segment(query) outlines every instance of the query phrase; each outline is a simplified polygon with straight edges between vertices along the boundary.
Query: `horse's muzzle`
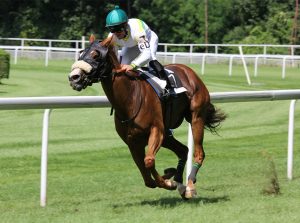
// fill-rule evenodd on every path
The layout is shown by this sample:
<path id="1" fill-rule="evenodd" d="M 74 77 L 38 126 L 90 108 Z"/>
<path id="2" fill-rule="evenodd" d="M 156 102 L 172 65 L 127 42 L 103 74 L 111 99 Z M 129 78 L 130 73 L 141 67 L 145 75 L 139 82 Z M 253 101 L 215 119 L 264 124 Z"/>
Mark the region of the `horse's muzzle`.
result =
<path id="1" fill-rule="evenodd" d="M 68 79 L 69 77 L 70 86 L 75 90 L 80 91 L 88 86 L 88 82 L 85 74 L 80 68 L 74 68 L 70 74 L 69 73 Z"/>

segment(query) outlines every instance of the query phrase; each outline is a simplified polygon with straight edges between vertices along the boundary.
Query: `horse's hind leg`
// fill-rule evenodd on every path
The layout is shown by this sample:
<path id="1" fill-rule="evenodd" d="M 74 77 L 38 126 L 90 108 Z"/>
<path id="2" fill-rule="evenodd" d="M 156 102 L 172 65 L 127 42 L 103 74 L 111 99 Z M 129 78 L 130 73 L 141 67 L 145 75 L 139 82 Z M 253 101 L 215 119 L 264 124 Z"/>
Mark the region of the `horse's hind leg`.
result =
<path id="1" fill-rule="evenodd" d="M 187 146 L 186 146 L 174 138 L 173 135 L 166 135 L 162 145 L 163 147 L 167 148 L 175 153 L 178 158 L 178 162 L 174 179 L 176 182 L 183 183 L 183 175 L 184 169 L 187 159 L 188 150 Z"/>
<path id="2" fill-rule="evenodd" d="M 181 197 L 185 199 L 186 188 L 187 187 L 183 185 L 183 174 L 185 166 L 187 160 L 188 150 L 187 146 L 186 146 L 174 138 L 173 135 L 166 135 L 165 140 L 164 138 L 163 144 L 162 146 L 169 149 L 174 152 L 177 156 L 178 158 L 178 162 L 177 167 L 175 173 L 174 179 L 176 182 L 178 191 L 181 196 Z"/>
<path id="3" fill-rule="evenodd" d="M 204 121 L 202 117 L 197 113 L 194 112 L 192 115 L 192 122 L 191 120 L 192 131 L 194 142 L 194 163 L 190 174 L 189 175 L 188 180 L 185 197 L 187 198 L 191 198 L 195 196 L 196 194 L 195 181 L 196 183 L 196 176 L 199 169 L 201 167 L 205 157 L 205 155 L 203 147 L 204 127 Z"/>

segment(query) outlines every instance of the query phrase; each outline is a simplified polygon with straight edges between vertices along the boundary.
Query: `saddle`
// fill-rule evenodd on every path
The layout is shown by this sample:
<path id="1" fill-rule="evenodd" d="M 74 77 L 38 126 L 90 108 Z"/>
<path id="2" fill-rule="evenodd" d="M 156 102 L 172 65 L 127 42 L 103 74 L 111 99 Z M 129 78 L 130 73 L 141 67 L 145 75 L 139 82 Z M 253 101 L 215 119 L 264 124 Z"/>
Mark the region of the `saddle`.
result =
<path id="1" fill-rule="evenodd" d="M 183 86 L 180 80 L 176 74 L 172 71 L 167 69 L 164 69 L 167 75 L 170 85 L 167 90 L 167 87 L 166 89 L 167 83 L 167 81 L 165 80 L 160 79 L 159 76 L 154 69 L 147 67 L 144 67 L 137 69 L 138 75 L 149 83 L 156 93 L 160 99 L 163 99 L 167 97 L 175 97 L 179 94 L 187 91 L 187 89 L 183 87 Z"/>

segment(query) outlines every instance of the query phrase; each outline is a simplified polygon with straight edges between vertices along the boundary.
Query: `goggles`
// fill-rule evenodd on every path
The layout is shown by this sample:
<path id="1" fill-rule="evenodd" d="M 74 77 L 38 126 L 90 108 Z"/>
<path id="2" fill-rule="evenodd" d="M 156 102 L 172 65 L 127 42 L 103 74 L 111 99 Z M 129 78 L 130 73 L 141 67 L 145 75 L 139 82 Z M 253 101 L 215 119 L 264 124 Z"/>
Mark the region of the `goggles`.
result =
<path id="1" fill-rule="evenodd" d="M 113 33 L 115 33 L 125 31 L 125 25 L 124 24 L 120 24 L 120 25 L 108 27 L 110 32 Z"/>

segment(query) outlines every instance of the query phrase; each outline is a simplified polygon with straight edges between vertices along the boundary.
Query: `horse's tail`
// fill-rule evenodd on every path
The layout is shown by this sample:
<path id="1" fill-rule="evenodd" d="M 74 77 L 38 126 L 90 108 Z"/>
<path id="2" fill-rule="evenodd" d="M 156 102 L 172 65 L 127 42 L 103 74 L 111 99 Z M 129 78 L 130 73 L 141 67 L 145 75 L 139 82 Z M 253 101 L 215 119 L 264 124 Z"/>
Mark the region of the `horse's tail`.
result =
<path id="1" fill-rule="evenodd" d="M 223 122 L 226 118 L 228 116 L 219 109 L 216 109 L 214 105 L 211 103 L 209 103 L 206 111 L 205 128 L 209 130 L 209 131 L 213 133 L 217 133 L 217 127 L 221 124 L 222 120 Z"/>

